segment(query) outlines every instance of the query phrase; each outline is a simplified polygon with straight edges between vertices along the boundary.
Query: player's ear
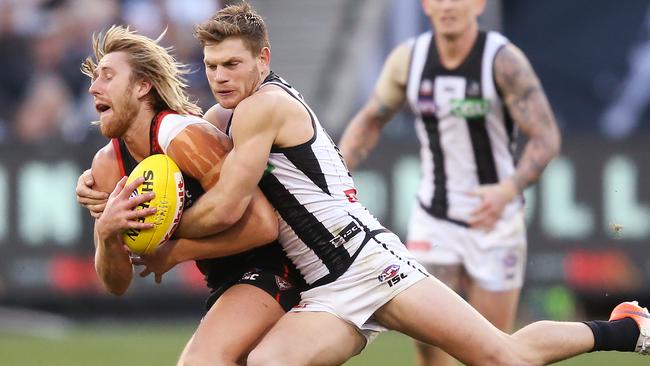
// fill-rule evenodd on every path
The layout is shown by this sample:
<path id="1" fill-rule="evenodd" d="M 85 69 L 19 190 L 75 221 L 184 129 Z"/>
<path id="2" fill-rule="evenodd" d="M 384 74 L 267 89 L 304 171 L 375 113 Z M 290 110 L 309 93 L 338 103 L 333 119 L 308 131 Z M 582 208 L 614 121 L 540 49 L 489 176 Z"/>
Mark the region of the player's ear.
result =
<path id="1" fill-rule="evenodd" d="M 152 87 L 152 84 L 147 80 L 143 79 L 139 79 L 139 80 L 135 82 L 134 89 L 138 98 L 141 98 L 148 94 Z"/>
<path id="2" fill-rule="evenodd" d="M 270 63 L 271 56 L 269 47 L 263 47 L 260 52 L 258 59 L 262 64 L 263 66 L 268 67 Z"/>

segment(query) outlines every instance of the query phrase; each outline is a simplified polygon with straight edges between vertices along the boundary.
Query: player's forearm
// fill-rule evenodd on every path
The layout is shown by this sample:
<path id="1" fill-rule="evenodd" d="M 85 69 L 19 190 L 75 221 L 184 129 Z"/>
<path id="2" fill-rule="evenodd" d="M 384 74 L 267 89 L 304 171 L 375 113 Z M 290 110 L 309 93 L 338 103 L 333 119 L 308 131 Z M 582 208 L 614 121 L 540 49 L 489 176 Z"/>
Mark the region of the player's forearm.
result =
<path id="1" fill-rule="evenodd" d="M 241 207 L 242 202 L 230 202 L 217 192 L 210 196 L 206 193 L 194 203 L 194 205 L 183 213 L 179 226 L 175 232 L 174 237 L 179 238 L 192 239 L 201 238 L 217 234 L 227 229 L 235 224 L 242 216 L 245 210 L 246 206 Z"/>
<path id="2" fill-rule="evenodd" d="M 356 169 L 361 162 L 365 160 L 370 152 L 375 148 L 380 136 L 383 122 L 375 119 L 367 110 L 363 110 L 353 119 L 344 132 L 339 144 L 340 151 L 344 158 L 349 169 L 352 170 Z"/>
<path id="3" fill-rule="evenodd" d="M 118 237 L 105 238 L 95 235 L 96 252 L 95 253 L 95 265 L 96 271 L 105 288 L 111 293 L 118 296 L 124 294 L 127 290 L 132 280 L 133 274 L 133 268 L 129 256 Z"/>
<path id="4" fill-rule="evenodd" d="M 180 263 L 186 261 L 223 257 L 238 254 L 246 251 L 269 243 L 277 238 L 277 223 L 274 236 L 272 231 L 260 228 L 254 220 L 249 220 L 249 223 L 239 223 L 228 229 L 215 235 L 204 238 L 194 239 L 179 239 L 174 247 L 172 255 L 176 263 Z"/>
<path id="5" fill-rule="evenodd" d="M 196 239 L 179 239 L 173 250 L 172 256 L 177 263 L 189 260 L 193 260 L 222 257 L 236 254 L 270 243 L 278 237 L 278 225 L 277 218 L 271 206 L 263 197 L 259 191 L 242 217 L 236 224 L 224 231 L 208 237 Z"/>
<path id="6" fill-rule="evenodd" d="M 543 171 L 550 161 L 558 155 L 560 151 L 561 139 L 557 128 L 552 128 L 544 133 L 530 138 L 527 142 L 520 160 L 514 175 L 512 176 L 512 180 L 519 192 L 523 192 L 524 189 L 538 181 Z"/>

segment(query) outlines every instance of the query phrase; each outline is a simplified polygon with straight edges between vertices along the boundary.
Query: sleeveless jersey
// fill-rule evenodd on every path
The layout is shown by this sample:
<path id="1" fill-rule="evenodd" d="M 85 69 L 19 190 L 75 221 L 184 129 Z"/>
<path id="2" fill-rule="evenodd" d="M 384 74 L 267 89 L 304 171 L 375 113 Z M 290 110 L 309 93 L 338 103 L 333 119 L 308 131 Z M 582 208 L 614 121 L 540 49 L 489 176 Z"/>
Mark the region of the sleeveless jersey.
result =
<path id="1" fill-rule="evenodd" d="M 269 270 L 274 272 L 285 273 L 292 284 L 300 284 L 300 280 L 295 268 L 285 256 L 279 243 L 276 242 L 238 254 L 225 257 L 197 260 L 196 265 L 204 276 L 208 286 L 219 294 L 224 291 L 237 279 L 244 273 L 253 269 Z M 150 155 L 166 153 L 168 146 L 175 136 L 189 125 L 200 123 L 207 124 L 212 128 L 216 128 L 203 119 L 194 116 L 180 115 L 172 111 L 166 110 L 157 114 L 152 121 L 150 131 Z M 138 163 L 128 150 L 125 143 L 122 139 L 112 139 L 113 146 L 116 152 L 122 175 L 128 175 Z M 185 188 L 184 210 L 188 209 L 205 191 L 197 180 L 183 173 Z"/>
<path id="2" fill-rule="evenodd" d="M 454 70 L 446 69 L 441 63 L 432 32 L 426 32 L 411 40 L 412 51 L 407 86 L 407 99 L 416 116 L 416 132 L 421 145 L 421 179 L 417 197 L 420 205 L 432 216 L 466 226 L 471 212 L 479 205 L 481 199 L 467 194 L 481 185 L 496 183 L 515 173 L 515 126 L 499 94 L 493 76 L 494 59 L 499 49 L 509 42 L 505 37 L 495 32 L 480 32 L 474 45 L 466 59 Z M 505 208 L 503 218 L 509 217 L 522 208 L 523 202 L 522 198 L 512 202 Z"/>
<path id="3" fill-rule="evenodd" d="M 299 270 L 310 287 L 315 287 L 334 281 L 348 269 L 362 248 L 376 232 L 385 231 L 374 217 L 358 202 L 353 180 L 337 148 L 301 95 L 281 78 L 272 73 L 261 84 L 260 88 L 273 85 L 282 89 L 303 106 L 309 114 L 314 133 L 310 140 L 297 146 L 282 148 L 274 145 L 271 149 L 266 170 L 259 184 L 260 188 L 276 210 L 280 223 L 280 235 L 278 239 L 286 253 Z"/>

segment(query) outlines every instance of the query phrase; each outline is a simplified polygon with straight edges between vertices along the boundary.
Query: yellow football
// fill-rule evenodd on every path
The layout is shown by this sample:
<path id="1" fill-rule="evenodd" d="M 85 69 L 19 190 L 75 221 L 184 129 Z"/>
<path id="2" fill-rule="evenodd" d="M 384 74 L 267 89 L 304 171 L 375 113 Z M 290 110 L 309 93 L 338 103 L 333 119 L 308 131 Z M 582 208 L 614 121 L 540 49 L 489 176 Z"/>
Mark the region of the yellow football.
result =
<path id="1" fill-rule="evenodd" d="M 132 193 L 132 197 L 154 191 L 155 197 L 151 200 L 140 205 L 135 208 L 140 209 L 151 207 L 157 207 L 156 214 L 138 219 L 142 222 L 155 224 L 153 228 L 144 230 L 130 229 L 123 234 L 123 240 L 132 252 L 139 254 L 150 254 L 161 244 L 168 240 L 179 223 L 183 211 L 184 193 L 184 183 L 181 171 L 172 159 L 163 154 L 156 154 L 148 157 L 141 161 L 130 174 L 127 180 L 127 184 L 139 177 L 144 177 L 145 181 Z"/>

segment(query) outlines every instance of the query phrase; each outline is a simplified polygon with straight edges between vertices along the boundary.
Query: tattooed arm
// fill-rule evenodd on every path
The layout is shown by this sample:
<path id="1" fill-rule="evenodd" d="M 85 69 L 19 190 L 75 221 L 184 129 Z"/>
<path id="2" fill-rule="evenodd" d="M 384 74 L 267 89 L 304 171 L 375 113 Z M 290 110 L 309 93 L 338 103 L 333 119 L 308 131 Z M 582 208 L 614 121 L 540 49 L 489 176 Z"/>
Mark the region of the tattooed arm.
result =
<path id="1" fill-rule="evenodd" d="M 548 163 L 559 154 L 560 146 L 560 134 L 547 98 L 537 77 L 526 57 L 519 49 L 512 44 L 508 44 L 499 51 L 496 56 L 494 66 L 495 81 L 511 116 L 516 124 L 528 137 L 523 153 L 513 176 L 497 184 L 481 186 L 474 193 L 482 198 L 481 204 L 473 211 L 469 223 L 471 227 L 492 228 L 501 215 L 505 206 L 527 187 L 537 181 Z"/>
<path id="2" fill-rule="evenodd" d="M 385 63 L 371 98 L 352 120 L 344 132 L 339 145 L 341 152 L 345 159 L 349 169 L 353 170 L 365 159 L 370 151 L 376 146 L 383 126 L 392 119 L 403 103 L 406 97 L 406 85 L 410 52 L 410 45 L 402 44 L 392 51 Z"/>
<path id="3" fill-rule="evenodd" d="M 528 137 L 523 153 L 512 179 L 518 191 L 522 192 L 525 188 L 537 181 L 548 163 L 560 152 L 560 134 L 551 108 L 540 83 L 536 75 L 524 54 L 516 47 L 510 44 L 500 50 L 496 57 L 494 69 L 497 86 L 501 91 L 509 112 L 517 125 Z"/>

